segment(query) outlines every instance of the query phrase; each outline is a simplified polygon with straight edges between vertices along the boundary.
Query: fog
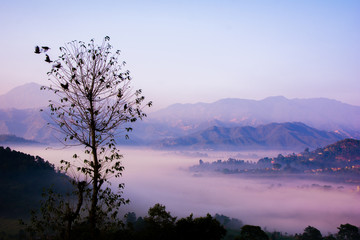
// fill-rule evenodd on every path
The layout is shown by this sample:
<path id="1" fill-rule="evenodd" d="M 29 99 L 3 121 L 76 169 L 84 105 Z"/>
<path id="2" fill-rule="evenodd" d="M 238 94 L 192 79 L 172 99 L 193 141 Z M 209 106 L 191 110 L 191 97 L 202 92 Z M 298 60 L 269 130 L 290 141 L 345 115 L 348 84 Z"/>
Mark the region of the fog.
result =
<path id="1" fill-rule="evenodd" d="M 209 173 L 196 173 L 188 171 L 188 167 L 197 164 L 200 158 L 204 161 L 225 160 L 229 157 L 238 157 L 245 160 L 254 160 L 264 156 L 276 156 L 279 152 L 229 152 L 173 152 L 159 151 L 143 148 L 119 147 L 124 157 L 122 161 L 125 168 L 122 179 L 112 179 L 113 187 L 117 181 L 125 183 L 124 196 L 130 199 L 131 203 L 123 208 L 124 213 L 131 211 L 136 212 L 138 216 L 145 215 L 148 209 L 156 203 L 164 204 L 173 216 L 184 217 L 192 213 L 196 216 L 202 216 L 208 213 L 213 214 L 217 213 L 242 220 L 246 224 L 258 225 L 270 231 L 275 230 L 291 233 L 300 233 L 309 225 L 316 227 L 324 234 L 331 232 L 337 232 L 337 228 L 342 224 L 349 223 L 355 225 L 360 225 L 360 194 L 357 190 L 357 186 L 324 182 L 319 182 L 314 180 L 264 179 L 246 178 L 238 174 L 228 175 Z M 72 154 L 81 152 L 81 149 L 51 149 L 47 150 L 43 147 L 14 147 L 15 150 L 22 151 L 34 155 L 38 155 L 58 166 L 61 159 L 71 159 Z"/>

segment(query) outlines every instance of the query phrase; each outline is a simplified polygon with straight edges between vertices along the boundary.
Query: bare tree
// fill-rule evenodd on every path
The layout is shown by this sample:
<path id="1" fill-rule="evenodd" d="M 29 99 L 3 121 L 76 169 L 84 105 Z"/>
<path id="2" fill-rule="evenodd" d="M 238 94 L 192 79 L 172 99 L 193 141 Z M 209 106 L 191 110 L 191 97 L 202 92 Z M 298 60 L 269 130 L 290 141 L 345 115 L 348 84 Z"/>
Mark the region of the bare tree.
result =
<path id="1" fill-rule="evenodd" d="M 127 133 L 133 129 L 127 124 L 147 116 L 143 111 L 144 98 L 140 89 L 135 91 L 130 87 L 131 78 L 129 71 L 123 70 L 125 62 L 119 62 L 120 51 L 118 50 L 112 53 L 112 47 L 109 43 L 110 37 L 105 37 L 101 45 L 96 45 L 93 39 L 88 44 L 80 41 L 73 41 L 60 48 L 61 54 L 58 59 L 52 60 L 47 53 L 44 60 L 53 66 L 48 73 L 50 86 L 42 88 L 52 91 L 57 97 L 56 101 L 50 100 L 50 113 L 55 125 L 56 129 L 65 135 L 63 143 L 67 145 L 81 145 L 85 147 L 85 159 L 76 154 L 73 156 L 79 164 L 75 164 L 71 161 L 62 160 L 65 170 L 71 168 L 82 173 L 88 179 L 90 199 L 88 216 L 90 225 L 94 236 L 101 218 L 110 214 L 116 218 L 118 207 L 127 201 L 121 197 L 123 184 L 119 184 L 119 193 L 113 193 L 109 187 L 109 178 L 113 176 L 120 177 L 123 170 L 120 160 L 122 156 L 116 146 L 116 137 L 122 134 L 128 139 Z M 47 52 L 49 47 L 35 47 L 35 53 Z M 146 105 L 151 106 L 151 101 Z M 103 201 L 100 206 L 99 201 Z"/>

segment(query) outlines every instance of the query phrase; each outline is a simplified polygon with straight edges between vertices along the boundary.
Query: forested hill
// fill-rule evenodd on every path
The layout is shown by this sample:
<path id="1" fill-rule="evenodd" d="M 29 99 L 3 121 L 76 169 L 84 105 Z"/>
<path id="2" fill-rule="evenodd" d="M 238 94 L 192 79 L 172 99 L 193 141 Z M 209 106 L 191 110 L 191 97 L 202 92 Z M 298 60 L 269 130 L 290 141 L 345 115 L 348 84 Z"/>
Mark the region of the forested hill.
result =
<path id="1" fill-rule="evenodd" d="M 5 148 L 0 146 L 0 217 L 12 217 L 10 218 L 26 216 L 29 213 L 31 209 L 37 208 L 39 204 L 43 190 L 51 187 L 60 192 L 64 192 L 69 185 L 68 177 L 65 175 L 56 171 L 53 165 L 38 156 L 35 157 L 24 153 Z"/>
<path id="2" fill-rule="evenodd" d="M 210 163 L 200 160 L 198 165 L 192 166 L 189 170 L 196 171 L 214 171 L 226 173 L 237 173 L 244 174 L 248 173 L 269 174 L 273 176 L 283 173 L 307 174 L 327 176 L 325 180 L 329 180 L 329 176 L 332 176 L 338 182 L 360 183 L 360 140 L 352 139 L 345 139 L 310 152 L 308 148 L 303 152 L 296 154 L 295 153 L 284 156 L 280 154 L 276 157 L 271 158 L 267 157 L 260 159 L 257 163 L 234 159 L 229 159 L 225 161 L 220 160 Z"/>
<path id="3" fill-rule="evenodd" d="M 301 153 L 285 156 L 285 157 L 280 155 L 276 158 L 272 161 L 296 165 L 308 165 L 317 168 L 324 168 L 335 167 L 342 168 L 346 167 L 351 168 L 357 168 L 360 163 L 360 140 L 352 139 L 345 139 L 332 144 L 328 145 L 322 148 L 319 148 L 313 151 L 308 151 L 308 149 Z M 262 162 L 261 160 L 258 162 Z"/>
<path id="4" fill-rule="evenodd" d="M 317 153 L 318 157 L 319 159 L 324 152 L 327 157 L 327 158 L 332 160 L 333 161 L 344 162 L 342 161 L 349 162 L 360 161 L 360 140 L 352 139 L 344 139 L 333 144 L 329 145 L 324 148 L 321 148 L 314 151 L 315 156 Z M 323 153 L 321 154 L 318 153 Z"/>

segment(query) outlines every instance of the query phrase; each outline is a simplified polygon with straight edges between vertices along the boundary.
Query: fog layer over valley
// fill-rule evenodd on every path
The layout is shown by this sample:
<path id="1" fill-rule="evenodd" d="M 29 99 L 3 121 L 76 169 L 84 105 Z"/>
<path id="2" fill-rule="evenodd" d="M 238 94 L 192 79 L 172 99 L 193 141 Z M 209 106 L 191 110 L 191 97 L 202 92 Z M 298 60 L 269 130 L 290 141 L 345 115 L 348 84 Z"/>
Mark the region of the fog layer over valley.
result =
<path id="1" fill-rule="evenodd" d="M 209 213 L 213 215 L 217 213 L 240 219 L 246 224 L 259 225 L 268 229 L 292 233 L 301 232 L 309 225 L 316 227 L 324 233 L 331 232 L 336 232 L 338 225 L 348 223 L 356 225 L 360 222 L 360 208 L 358 204 L 360 197 L 357 185 L 338 184 L 302 179 L 288 179 L 248 178 L 237 175 L 230 175 L 195 173 L 188 170 L 190 166 L 198 163 L 200 158 L 206 161 L 224 160 L 230 157 L 238 157 L 242 159 L 254 161 L 264 156 L 273 157 L 280 153 L 285 154 L 290 152 L 269 151 L 265 152 L 180 152 L 156 151 L 145 148 L 120 148 L 124 156 L 123 161 L 125 170 L 121 179 L 112 179 L 114 188 L 117 181 L 125 183 L 125 196 L 131 200 L 130 204 L 123 207 L 124 214 L 129 211 L 135 211 L 138 216 L 146 214 L 147 209 L 157 203 L 164 204 L 168 210 L 175 216 L 184 217 L 194 212 L 195 217 Z M 61 159 L 69 160 L 73 154 L 83 152 L 82 148 L 59 149 L 61 150 L 51 149 L 46 150 L 42 147 L 16 147 L 15 150 L 39 156 L 58 166 Z"/>

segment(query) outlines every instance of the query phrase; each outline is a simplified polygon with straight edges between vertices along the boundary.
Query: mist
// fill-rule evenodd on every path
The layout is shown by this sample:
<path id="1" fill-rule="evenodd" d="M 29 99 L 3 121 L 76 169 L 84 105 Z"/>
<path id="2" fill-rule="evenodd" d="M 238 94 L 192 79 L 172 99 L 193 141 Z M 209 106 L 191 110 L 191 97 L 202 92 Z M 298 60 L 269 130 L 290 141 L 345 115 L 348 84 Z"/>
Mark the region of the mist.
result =
<path id="1" fill-rule="evenodd" d="M 189 167 L 198 163 L 200 158 L 204 161 L 225 160 L 229 157 L 241 156 L 241 159 L 254 161 L 265 156 L 273 157 L 280 153 L 287 154 L 279 151 L 255 152 L 181 152 L 157 151 L 145 148 L 119 147 L 124 157 L 122 162 L 125 167 L 122 178 L 111 180 L 114 188 L 121 182 L 125 183 L 124 197 L 130 199 L 130 204 L 123 207 L 123 214 L 132 210 L 139 216 L 145 215 L 148 209 L 156 203 L 162 203 L 173 216 L 184 217 L 192 213 L 196 216 L 202 216 L 208 213 L 213 215 L 217 213 L 242 220 L 246 224 L 258 225 L 270 231 L 274 230 L 291 233 L 302 233 L 305 227 L 309 225 L 316 227 L 324 234 L 337 232 L 337 228 L 342 224 L 348 223 L 359 226 L 360 220 L 360 209 L 359 205 L 360 195 L 355 185 L 339 184 L 302 179 L 286 179 L 248 178 L 239 174 L 229 175 L 210 173 L 199 173 L 188 171 Z M 40 147 L 17 147 L 16 150 L 34 155 L 38 155 L 58 166 L 61 159 L 70 159 L 73 154 L 82 152 L 81 148 L 58 149 L 54 148 L 46 150 Z"/>

